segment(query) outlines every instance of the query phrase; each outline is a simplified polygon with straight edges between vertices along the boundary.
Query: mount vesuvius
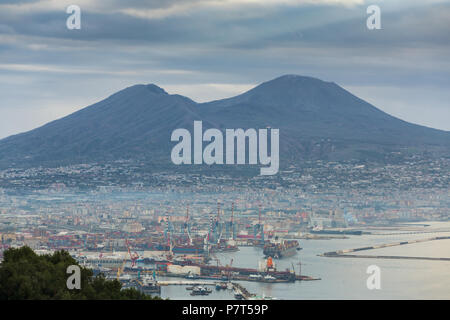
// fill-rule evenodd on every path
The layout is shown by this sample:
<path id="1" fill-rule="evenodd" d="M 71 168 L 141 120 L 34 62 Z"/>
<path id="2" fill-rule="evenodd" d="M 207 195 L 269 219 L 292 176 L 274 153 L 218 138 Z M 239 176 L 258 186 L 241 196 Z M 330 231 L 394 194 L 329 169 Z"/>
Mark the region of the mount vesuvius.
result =
<path id="1" fill-rule="evenodd" d="M 122 90 L 99 102 L 36 129 L 0 140 L 0 167 L 51 166 L 93 162 L 106 162 L 120 159 L 145 160 L 150 164 L 171 165 L 170 152 L 174 144 L 169 140 L 173 130 L 179 128 L 192 129 L 194 120 L 202 120 L 204 128 L 234 129 L 239 128 L 280 128 L 280 166 L 306 159 L 387 161 L 393 156 L 417 154 L 432 156 L 437 155 L 450 156 L 450 132 L 433 129 L 409 123 L 389 115 L 348 92 L 336 84 L 309 77 L 286 75 L 264 83 L 236 97 L 201 104 L 181 95 L 171 95 L 156 85 L 136 85 Z"/>

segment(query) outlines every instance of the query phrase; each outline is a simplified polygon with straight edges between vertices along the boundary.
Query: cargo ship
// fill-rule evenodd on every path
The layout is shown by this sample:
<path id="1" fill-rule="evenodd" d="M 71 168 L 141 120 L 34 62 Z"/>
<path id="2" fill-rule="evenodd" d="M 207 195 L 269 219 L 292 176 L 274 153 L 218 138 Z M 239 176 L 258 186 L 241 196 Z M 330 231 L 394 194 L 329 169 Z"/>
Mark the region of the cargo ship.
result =
<path id="1" fill-rule="evenodd" d="M 234 252 L 239 251 L 239 249 L 234 240 L 230 239 L 220 239 L 218 242 L 218 243 L 210 245 L 209 248 L 209 252 Z"/>
<path id="2" fill-rule="evenodd" d="M 191 296 L 204 295 L 209 295 L 212 291 L 212 290 L 203 286 L 197 286 L 193 288 L 190 294 Z"/>
<path id="3" fill-rule="evenodd" d="M 161 287 L 153 277 L 152 277 L 147 276 L 142 279 L 142 281 L 137 280 L 137 289 L 147 294 L 149 294 L 153 293 L 160 294 L 161 292 Z"/>
<path id="4" fill-rule="evenodd" d="M 183 246 L 175 246 L 172 248 L 172 252 L 175 254 L 202 254 L 204 251 L 203 246 L 189 245 L 185 245 Z"/>
<path id="5" fill-rule="evenodd" d="M 281 241 L 276 238 L 274 242 L 268 242 L 264 245 L 263 254 L 267 257 L 277 258 L 277 259 L 285 257 L 295 255 L 296 251 L 301 249 L 297 240 L 281 240 Z"/>
<path id="6" fill-rule="evenodd" d="M 172 254 L 203 254 L 204 250 L 203 245 L 188 245 L 190 244 L 182 245 L 174 245 L 171 250 L 170 245 L 157 243 L 153 243 L 148 245 L 146 249 L 150 251 L 168 251 L 172 250 Z"/>
<path id="7" fill-rule="evenodd" d="M 113 269 L 121 267 L 123 263 L 124 258 L 122 256 L 118 255 L 104 256 L 100 254 L 99 256 L 95 255 L 83 256 L 78 256 L 75 258 L 79 261 L 78 262 L 84 265 L 88 265 L 95 269 L 104 268 L 111 268 Z"/>

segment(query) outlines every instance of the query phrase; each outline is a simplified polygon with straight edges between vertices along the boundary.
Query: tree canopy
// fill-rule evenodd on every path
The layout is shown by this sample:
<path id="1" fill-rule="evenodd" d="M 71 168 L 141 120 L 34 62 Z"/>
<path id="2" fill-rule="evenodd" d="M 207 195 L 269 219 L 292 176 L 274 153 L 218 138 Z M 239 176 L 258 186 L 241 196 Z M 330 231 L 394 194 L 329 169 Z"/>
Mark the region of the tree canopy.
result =
<path id="1" fill-rule="evenodd" d="M 154 297 L 145 294 L 133 288 L 122 289 L 121 283 L 116 280 L 108 280 L 101 274 L 94 277 L 92 270 L 86 268 L 79 265 L 75 259 L 71 257 L 67 251 L 57 251 L 50 255 L 38 255 L 30 248 L 25 246 L 20 248 L 11 248 L 5 251 L 3 261 L 0 265 L 0 300 L 102 300 L 142 300 L 161 299 L 158 297 Z M 76 265 L 80 267 L 81 275 L 81 289 L 68 289 L 66 283 L 70 274 L 67 274 L 67 267 L 71 265 Z"/>

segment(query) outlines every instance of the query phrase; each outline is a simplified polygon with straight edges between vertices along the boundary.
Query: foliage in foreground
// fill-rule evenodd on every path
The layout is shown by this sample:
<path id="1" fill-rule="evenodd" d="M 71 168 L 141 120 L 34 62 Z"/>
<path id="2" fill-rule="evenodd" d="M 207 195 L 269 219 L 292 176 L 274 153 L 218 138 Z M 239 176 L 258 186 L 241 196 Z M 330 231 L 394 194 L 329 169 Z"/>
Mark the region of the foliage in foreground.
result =
<path id="1" fill-rule="evenodd" d="M 160 298 L 147 295 L 133 288 L 122 289 L 121 283 L 116 280 L 107 280 L 102 274 L 93 278 L 93 272 L 89 269 L 80 266 L 75 259 L 71 257 L 67 251 L 58 251 L 51 255 L 38 255 L 30 248 L 25 246 L 17 249 L 11 248 L 5 251 L 3 261 L 0 265 L 0 300 L 42 300 L 44 299 L 59 300 L 151 300 Z M 66 285 L 67 279 L 71 275 L 66 273 L 67 267 L 71 265 L 78 265 L 81 271 L 81 289 L 75 289 L 69 290 Z"/>

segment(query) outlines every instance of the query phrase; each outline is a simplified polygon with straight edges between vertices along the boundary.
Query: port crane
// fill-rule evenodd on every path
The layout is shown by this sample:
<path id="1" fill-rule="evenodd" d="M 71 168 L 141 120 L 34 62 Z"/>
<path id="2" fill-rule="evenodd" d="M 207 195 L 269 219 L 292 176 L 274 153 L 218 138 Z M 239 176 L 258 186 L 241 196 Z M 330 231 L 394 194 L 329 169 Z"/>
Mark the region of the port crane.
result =
<path id="1" fill-rule="evenodd" d="M 189 244 L 192 245 L 193 241 L 192 242 L 192 238 L 190 234 L 189 215 L 189 205 L 187 205 L 186 215 L 184 227 L 186 233 L 187 233 L 189 240 Z"/>
<path id="2" fill-rule="evenodd" d="M 233 258 L 232 258 L 229 265 L 227 265 L 228 271 L 228 281 L 231 281 L 231 273 L 233 261 Z"/>
<path id="3" fill-rule="evenodd" d="M 164 231 L 164 236 L 165 240 L 169 242 L 170 236 L 173 235 L 174 231 L 174 228 L 170 220 L 170 218 L 167 211 L 165 220 L 166 226 L 166 227 Z"/>
<path id="4" fill-rule="evenodd" d="M 126 261 L 126 259 L 124 259 L 122 263 L 121 267 L 118 268 L 117 273 L 117 278 L 118 282 L 120 280 L 120 276 L 122 273 L 123 272 Z"/>
<path id="5" fill-rule="evenodd" d="M 217 218 L 215 226 L 216 232 L 215 232 L 217 236 L 217 240 L 216 241 L 218 245 L 222 236 L 222 231 L 223 231 L 220 224 L 220 212 L 221 206 L 220 201 L 218 201 L 217 206 Z"/>
<path id="6" fill-rule="evenodd" d="M 235 230 L 234 225 L 234 202 L 232 202 L 231 218 L 230 221 L 231 237 L 231 238 L 233 241 L 235 237 L 234 232 L 234 228 Z"/>
<path id="7" fill-rule="evenodd" d="M 173 256 L 173 241 L 171 236 L 172 234 L 172 230 L 171 228 L 169 216 L 166 216 L 166 224 L 165 237 L 167 241 L 167 244 L 169 248 L 169 252 L 167 254 L 167 258 L 168 260 L 172 260 Z"/>
<path id="8" fill-rule="evenodd" d="M 134 267 L 136 263 L 136 261 L 139 257 L 139 256 L 135 251 L 132 255 L 130 248 L 128 238 L 126 241 L 126 244 L 129 256 L 130 256 L 131 262 L 132 262 L 131 267 Z"/>
<path id="9" fill-rule="evenodd" d="M 210 244 L 214 243 L 216 238 L 217 224 L 217 218 L 214 218 L 213 214 L 210 214 L 210 219 L 209 228 L 207 236 L 207 240 L 208 244 Z"/>
<path id="10" fill-rule="evenodd" d="M 261 204 L 259 204 L 258 207 L 259 207 L 258 218 L 258 224 L 254 225 L 254 240 L 256 240 L 258 235 L 259 233 L 260 235 L 260 240 L 263 244 L 265 240 L 264 237 L 264 227 L 262 223 L 261 214 Z"/>
<path id="11" fill-rule="evenodd" d="M 212 258 L 212 259 L 216 261 L 216 266 L 219 267 L 221 265 L 220 260 L 221 259 L 217 258 L 214 254 Z"/>
<path id="12" fill-rule="evenodd" d="M 226 223 L 225 228 L 226 226 L 226 236 L 229 240 L 233 240 L 235 239 L 235 235 L 234 216 L 234 202 L 232 202 L 231 212 L 231 216 L 230 221 Z"/>
<path id="13" fill-rule="evenodd" d="M 217 214 L 215 218 L 213 216 L 211 212 L 210 221 L 210 229 L 208 235 L 208 242 L 214 244 L 212 243 L 216 243 L 219 244 L 220 242 L 221 237 L 222 239 L 223 228 L 222 224 L 220 222 L 220 215 L 221 205 L 219 200 L 217 203 Z"/>

